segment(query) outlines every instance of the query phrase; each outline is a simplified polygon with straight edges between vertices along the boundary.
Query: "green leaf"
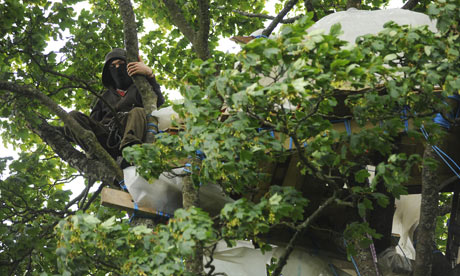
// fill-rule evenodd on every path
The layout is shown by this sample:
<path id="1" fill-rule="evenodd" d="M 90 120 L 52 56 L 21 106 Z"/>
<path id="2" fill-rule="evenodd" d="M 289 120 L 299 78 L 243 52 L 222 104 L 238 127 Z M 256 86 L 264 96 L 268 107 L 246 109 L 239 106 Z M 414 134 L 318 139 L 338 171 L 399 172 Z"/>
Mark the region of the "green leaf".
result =
<path id="1" fill-rule="evenodd" d="M 355 180 L 359 183 L 363 183 L 367 180 L 370 175 L 367 169 L 362 169 L 355 173 Z"/>
<path id="2" fill-rule="evenodd" d="M 340 23 L 337 23 L 333 24 L 330 28 L 330 32 L 328 33 L 332 36 L 338 36 L 343 33 L 341 29 L 341 25 Z"/>
<path id="3" fill-rule="evenodd" d="M 280 50 L 281 49 L 275 48 L 266 48 L 265 50 L 264 48 L 263 54 L 268 58 L 272 58 L 272 56 L 275 56 L 279 54 Z"/>
<path id="4" fill-rule="evenodd" d="M 395 54 L 389 54 L 385 56 L 384 59 L 385 62 L 391 61 L 396 59 L 397 57 L 397 55 Z"/>

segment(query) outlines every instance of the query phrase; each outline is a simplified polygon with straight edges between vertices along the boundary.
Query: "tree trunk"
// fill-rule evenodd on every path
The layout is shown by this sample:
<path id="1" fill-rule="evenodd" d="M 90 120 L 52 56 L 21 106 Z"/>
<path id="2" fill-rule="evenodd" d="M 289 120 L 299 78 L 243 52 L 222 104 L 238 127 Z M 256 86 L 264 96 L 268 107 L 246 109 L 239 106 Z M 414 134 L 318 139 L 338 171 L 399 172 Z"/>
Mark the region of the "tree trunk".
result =
<path id="1" fill-rule="evenodd" d="M 199 206 L 199 191 L 196 187 L 195 189 L 191 176 L 187 176 L 183 178 L 183 185 L 182 189 L 183 199 L 183 208 L 187 209 L 193 206 Z M 193 256 L 185 260 L 187 271 L 199 275 L 203 275 L 203 245 L 197 241 Z"/>
<path id="2" fill-rule="evenodd" d="M 134 13 L 131 2 L 130 0 L 120 0 L 118 1 L 123 24 L 124 40 L 127 53 L 127 62 L 133 62 L 138 61 L 139 53 L 137 31 Z M 141 94 L 145 112 L 147 115 L 147 127 L 146 142 L 151 143 L 155 141 L 154 131 L 155 132 L 159 131 L 152 125 L 158 125 L 157 119 L 149 115 L 153 111 L 157 109 L 157 97 L 152 88 L 145 77 L 140 75 L 135 75 L 132 77 L 136 87 Z M 131 224 L 132 226 L 143 225 L 152 228 L 156 225 L 154 219 L 134 217 Z"/>
<path id="3" fill-rule="evenodd" d="M 372 276 L 378 276 L 373 259 L 370 248 L 369 247 L 365 248 L 363 248 L 357 244 L 355 246 L 357 250 L 357 254 L 354 257 L 361 275 Z"/>
<path id="4" fill-rule="evenodd" d="M 131 2 L 130 0 L 120 0 L 118 1 L 123 24 L 124 40 L 127 53 L 127 62 L 134 62 L 138 61 L 139 53 L 137 31 L 134 13 Z M 153 89 L 145 77 L 141 75 L 135 75 L 132 77 L 136 87 L 141 94 L 144 107 L 146 114 L 150 114 L 157 109 L 157 97 L 153 90 Z M 152 143 L 155 139 L 154 132 L 159 131 L 152 125 L 158 125 L 157 119 L 151 116 L 147 116 L 147 126 L 146 143 Z"/>
<path id="5" fill-rule="evenodd" d="M 437 212 L 433 210 L 438 210 L 438 193 L 437 184 L 438 184 L 436 172 L 424 165 L 422 172 L 422 195 L 420 215 L 420 220 L 416 236 L 416 256 L 415 267 L 413 276 L 422 276 L 431 275 L 432 269 L 433 251 L 435 243 L 434 236 L 435 236 L 436 220 Z M 424 152 L 424 161 L 428 158 L 436 158 L 436 155 L 431 146 L 427 145 Z"/>

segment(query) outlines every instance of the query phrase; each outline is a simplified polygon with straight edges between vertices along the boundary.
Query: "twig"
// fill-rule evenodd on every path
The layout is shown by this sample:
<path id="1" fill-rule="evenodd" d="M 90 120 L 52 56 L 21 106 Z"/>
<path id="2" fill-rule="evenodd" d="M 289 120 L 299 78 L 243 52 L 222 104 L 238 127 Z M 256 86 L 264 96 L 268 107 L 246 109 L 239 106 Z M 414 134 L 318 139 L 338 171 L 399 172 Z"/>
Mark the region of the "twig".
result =
<path id="1" fill-rule="evenodd" d="M 272 20 L 276 18 L 277 17 L 269 15 L 263 14 L 259 14 L 241 11 L 239 10 L 233 10 L 231 11 L 240 15 L 252 18 L 259 18 L 263 19 Z M 301 15 L 290 18 L 280 20 L 280 23 L 285 24 L 291 24 L 295 22 L 296 20 L 300 19 L 300 18 L 305 15 Z M 219 9 L 224 9 L 223 7 L 219 7 Z"/>

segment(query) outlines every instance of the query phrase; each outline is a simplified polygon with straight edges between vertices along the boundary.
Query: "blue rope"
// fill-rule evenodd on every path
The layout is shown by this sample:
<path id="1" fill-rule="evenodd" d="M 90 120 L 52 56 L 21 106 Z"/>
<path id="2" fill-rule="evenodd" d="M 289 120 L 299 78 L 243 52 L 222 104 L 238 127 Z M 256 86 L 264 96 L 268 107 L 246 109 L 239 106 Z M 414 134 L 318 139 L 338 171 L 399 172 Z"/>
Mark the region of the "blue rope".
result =
<path id="1" fill-rule="evenodd" d="M 353 257 L 354 256 L 350 256 L 353 264 L 357 273 L 357 276 L 361 276 L 360 272 L 359 271 L 358 267 Z M 344 244 L 346 248 L 347 246 L 347 244 L 345 239 L 344 238 Z"/>
<path id="2" fill-rule="evenodd" d="M 147 126 L 152 126 L 158 129 L 158 126 L 156 124 L 152 123 L 147 123 Z"/>
<path id="3" fill-rule="evenodd" d="M 434 122 L 447 129 L 450 129 L 452 125 L 451 124 L 441 113 L 437 113 L 433 119 Z M 456 119 L 459 117 L 460 113 L 460 105 L 459 105 L 455 113 L 448 114 L 450 120 L 451 119 Z M 449 96 L 448 98 L 456 100 L 458 102 L 460 102 L 460 95 L 451 95 L 453 96 Z"/>
<path id="4" fill-rule="evenodd" d="M 408 107 L 406 106 L 405 105 L 402 111 L 403 115 L 402 114 L 401 119 L 404 119 L 404 122 L 405 132 L 408 132 L 409 128 L 407 116 L 407 113 Z"/>
<path id="5" fill-rule="evenodd" d="M 158 132 L 152 129 L 148 129 L 147 132 L 152 132 L 150 133 L 158 134 Z"/>
<path id="6" fill-rule="evenodd" d="M 290 137 L 289 149 L 291 150 L 293 146 L 293 139 L 294 138 Z"/>
<path id="7" fill-rule="evenodd" d="M 335 276 L 339 276 L 336 271 L 333 265 L 329 263 L 329 267 L 330 267 L 334 275 Z"/>
<path id="8" fill-rule="evenodd" d="M 398 242 L 398 246 L 403 254 L 407 263 L 410 265 L 411 265 L 411 264 L 407 257 L 405 253 L 399 244 Z"/>
<path id="9" fill-rule="evenodd" d="M 330 122 L 334 124 L 335 123 L 339 123 L 343 122 L 344 123 L 347 134 L 350 135 L 352 134 L 351 124 L 351 120 L 349 119 L 344 119 L 340 120 L 330 120 Z"/>
<path id="10" fill-rule="evenodd" d="M 128 191 L 127 186 L 122 183 L 124 183 L 124 179 L 122 180 L 118 183 L 119 185 L 122 189 L 122 190 L 127 191 Z"/>
<path id="11" fill-rule="evenodd" d="M 460 173 L 459 175 L 460 170 L 460 166 L 447 154 L 440 149 L 439 147 L 435 146 L 431 146 L 432 148 L 443 161 L 457 177 L 458 178 L 460 179 Z M 426 140 L 427 139 L 428 140 L 429 135 L 426 131 L 423 126 L 420 129 Z M 454 165 L 457 169 L 457 170 L 451 166 Z M 448 160 L 445 159 L 447 158 Z"/>
<path id="12" fill-rule="evenodd" d="M 346 130 L 348 135 L 351 135 L 352 133 L 351 128 L 351 124 L 350 120 L 345 120 L 344 122 Z"/>
<path id="13" fill-rule="evenodd" d="M 204 152 L 200 150 L 196 150 L 196 154 L 199 160 L 200 158 L 201 162 L 203 160 L 207 157 L 206 156 Z"/>
<path id="14" fill-rule="evenodd" d="M 132 202 L 134 203 L 134 210 L 129 220 L 130 224 L 134 218 L 135 217 L 136 217 L 137 210 L 139 210 L 138 207 L 137 203 L 136 202 Z"/>
<path id="15" fill-rule="evenodd" d="M 253 35 L 254 39 L 259 38 L 269 38 L 267 36 L 263 35 L 256 35 L 258 36 L 254 36 Z"/>
<path id="16" fill-rule="evenodd" d="M 184 171 L 188 173 L 192 173 L 191 170 L 184 168 L 183 169 Z M 186 167 L 191 167 L 191 164 L 190 163 L 186 163 L 185 166 Z"/>

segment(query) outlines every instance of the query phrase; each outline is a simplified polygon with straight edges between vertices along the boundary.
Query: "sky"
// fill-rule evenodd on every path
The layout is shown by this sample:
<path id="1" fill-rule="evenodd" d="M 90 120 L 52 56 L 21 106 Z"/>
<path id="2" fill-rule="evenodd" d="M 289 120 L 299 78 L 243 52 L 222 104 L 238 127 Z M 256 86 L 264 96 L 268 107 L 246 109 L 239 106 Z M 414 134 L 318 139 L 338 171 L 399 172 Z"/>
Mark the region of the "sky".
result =
<path id="1" fill-rule="evenodd" d="M 84 182 L 82 177 L 80 177 L 71 183 L 64 186 L 64 189 L 69 189 L 73 191 L 74 196 L 78 195 L 84 188 Z M 239 51 L 240 47 L 234 43 L 228 43 L 230 38 L 222 38 L 221 41 L 219 50 L 226 52 L 230 52 L 234 53 Z M 5 147 L 0 137 L 0 157 L 10 156 L 15 159 L 19 158 L 17 153 L 10 145 Z M 59 49 L 64 45 L 65 41 L 53 41 L 47 50 Z M 402 0 L 391 0 L 389 6 L 386 8 L 400 8 L 403 4 Z M 170 99 L 176 99 L 180 98 L 180 94 L 176 91 L 166 90 L 163 89 L 164 92 L 169 95 Z M 271 15 L 275 15 L 274 4 L 271 5 L 269 4 L 275 2 L 275 0 L 268 0 L 267 10 Z M 79 3 L 75 8 L 76 12 L 79 12 L 82 8 L 87 8 L 87 4 L 83 3 Z M 8 172 L 6 172 L 0 177 L 4 177 L 8 175 Z M 270 22 L 271 21 L 266 21 L 266 27 Z M 51 2 L 57 2 L 55 0 Z M 65 33 L 63 37 L 66 37 Z M 153 22 L 150 24 L 153 25 Z"/>

